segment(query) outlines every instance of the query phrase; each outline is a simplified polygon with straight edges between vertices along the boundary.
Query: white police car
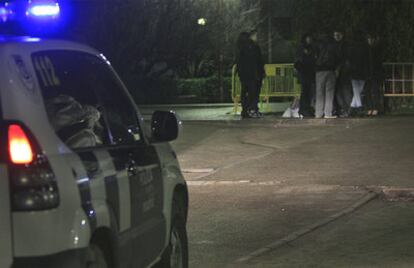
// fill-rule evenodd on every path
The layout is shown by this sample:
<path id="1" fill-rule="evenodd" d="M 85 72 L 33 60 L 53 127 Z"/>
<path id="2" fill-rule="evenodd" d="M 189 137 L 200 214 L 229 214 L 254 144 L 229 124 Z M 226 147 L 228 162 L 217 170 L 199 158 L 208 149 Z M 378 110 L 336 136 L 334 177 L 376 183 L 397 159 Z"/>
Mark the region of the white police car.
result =
<path id="1" fill-rule="evenodd" d="M 64 41 L 19 37 L 1 37 L 0 42 L 0 150 L 0 267 L 149 267 L 155 264 L 161 267 L 187 267 L 188 260 L 187 251 L 186 222 L 188 202 L 187 187 L 180 170 L 176 155 L 168 142 L 177 138 L 180 124 L 172 112 L 154 112 L 150 135 L 144 133 L 143 121 L 136 106 L 121 81 L 105 58 L 95 50 L 80 44 Z"/>

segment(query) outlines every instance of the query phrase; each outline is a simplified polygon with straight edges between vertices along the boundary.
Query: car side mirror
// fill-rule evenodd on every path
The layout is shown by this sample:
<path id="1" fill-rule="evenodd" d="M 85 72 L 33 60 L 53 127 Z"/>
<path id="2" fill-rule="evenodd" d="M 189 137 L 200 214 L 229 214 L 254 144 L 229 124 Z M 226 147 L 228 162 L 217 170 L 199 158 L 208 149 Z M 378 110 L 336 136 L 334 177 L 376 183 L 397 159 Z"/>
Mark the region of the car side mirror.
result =
<path id="1" fill-rule="evenodd" d="M 169 142 L 174 140 L 178 137 L 180 129 L 181 123 L 177 118 L 175 113 L 173 112 L 159 111 L 155 111 L 152 116 L 151 126 L 152 138 L 153 142 Z"/>

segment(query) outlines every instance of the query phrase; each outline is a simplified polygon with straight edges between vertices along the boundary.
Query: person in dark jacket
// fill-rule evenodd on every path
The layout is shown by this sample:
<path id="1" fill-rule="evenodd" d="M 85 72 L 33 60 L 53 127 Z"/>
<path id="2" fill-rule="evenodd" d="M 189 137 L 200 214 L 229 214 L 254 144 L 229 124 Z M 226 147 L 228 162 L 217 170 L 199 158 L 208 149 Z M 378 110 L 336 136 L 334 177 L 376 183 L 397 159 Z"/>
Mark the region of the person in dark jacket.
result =
<path id="1" fill-rule="evenodd" d="M 353 92 L 353 96 L 351 104 L 352 112 L 355 113 L 361 112 L 363 105 L 361 96 L 366 82 L 367 64 L 367 46 L 363 43 L 356 43 L 351 46 L 349 53 L 349 70 L 351 78 Z"/>
<path id="2" fill-rule="evenodd" d="M 257 117 L 261 117 L 262 115 L 259 111 L 258 105 L 262 86 L 264 77 L 265 77 L 265 64 L 263 58 L 261 49 L 259 45 L 258 44 L 258 35 L 257 30 L 254 30 L 250 32 L 250 39 L 253 43 L 253 45 L 256 51 L 257 61 L 256 63 L 257 65 L 259 76 L 257 81 L 254 99 L 254 107 L 253 105 L 254 115 Z"/>
<path id="3" fill-rule="evenodd" d="M 298 76 L 301 86 L 301 92 L 299 108 L 299 114 L 305 117 L 311 116 L 313 114 L 311 102 L 314 97 L 315 75 L 315 53 L 313 45 L 313 37 L 309 34 L 305 34 L 302 38 L 302 40 L 298 47 L 296 55 L 295 69 L 297 70 Z"/>
<path id="4" fill-rule="evenodd" d="M 319 43 L 316 50 L 316 92 L 315 115 L 316 118 L 320 118 L 324 117 L 329 119 L 337 117 L 333 115 L 333 105 L 335 92 L 336 78 L 336 73 L 338 69 L 341 59 L 339 50 L 332 37 L 328 36 L 321 41 Z"/>
<path id="5" fill-rule="evenodd" d="M 258 110 L 258 105 L 260 90 L 265 73 L 264 68 L 264 64 L 260 48 L 256 42 L 256 32 L 249 33 L 247 32 L 243 32 L 239 35 L 238 42 L 238 51 L 236 59 L 237 72 L 239 76 L 242 86 L 241 94 L 242 112 L 241 114 L 242 118 L 257 118 L 261 115 Z"/>
<path id="6" fill-rule="evenodd" d="M 348 42 L 346 42 L 344 34 L 342 30 L 336 29 L 333 34 L 334 38 L 338 51 L 340 59 L 339 60 L 339 67 L 338 67 L 336 84 L 334 104 L 334 109 L 337 115 L 341 117 L 348 117 L 352 98 L 352 92 L 351 81 L 347 64 L 349 59 L 348 58 L 349 46 Z"/>
<path id="7" fill-rule="evenodd" d="M 366 86 L 366 90 L 365 99 L 367 111 L 369 116 L 377 116 L 379 112 L 381 99 L 381 92 L 382 84 L 384 80 L 383 57 L 382 49 L 379 42 L 379 38 L 371 34 L 367 35 L 367 42 L 368 46 L 367 51 L 367 65 Z"/>

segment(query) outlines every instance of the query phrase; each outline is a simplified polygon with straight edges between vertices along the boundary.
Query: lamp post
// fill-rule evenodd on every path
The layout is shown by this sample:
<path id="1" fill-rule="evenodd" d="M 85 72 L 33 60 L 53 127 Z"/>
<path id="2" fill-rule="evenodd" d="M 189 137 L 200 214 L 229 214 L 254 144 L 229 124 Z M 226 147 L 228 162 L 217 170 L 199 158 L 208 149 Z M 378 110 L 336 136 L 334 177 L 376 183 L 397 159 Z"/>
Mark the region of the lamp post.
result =
<path id="1" fill-rule="evenodd" d="M 273 53 L 272 48 L 273 44 L 272 31 L 272 17 L 271 12 L 268 16 L 268 63 L 272 63 L 273 59 Z"/>
<path id="2" fill-rule="evenodd" d="M 268 63 L 272 63 L 273 59 L 273 5 L 272 0 L 264 0 L 260 2 L 260 5 L 262 16 L 267 17 L 267 47 Z"/>
<path id="3" fill-rule="evenodd" d="M 220 101 L 224 103 L 224 95 L 223 76 L 223 64 L 224 60 L 223 49 L 223 38 L 217 38 L 218 56 L 218 82 L 220 97 Z M 223 0 L 217 0 L 218 2 L 218 13 L 219 29 L 223 29 L 223 4 L 224 6 Z"/>

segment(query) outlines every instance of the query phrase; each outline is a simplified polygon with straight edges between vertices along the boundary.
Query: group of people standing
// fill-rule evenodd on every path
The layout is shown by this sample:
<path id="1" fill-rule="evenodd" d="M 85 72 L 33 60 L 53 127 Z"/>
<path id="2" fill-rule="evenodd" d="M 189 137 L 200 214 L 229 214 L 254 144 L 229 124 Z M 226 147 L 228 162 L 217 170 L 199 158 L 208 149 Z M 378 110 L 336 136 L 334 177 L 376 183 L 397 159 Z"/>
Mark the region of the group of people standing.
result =
<path id="1" fill-rule="evenodd" d="M 381 86 L 384 78 L 382 52 L 378 37 L 371 34 L 353 42 L 345 42 L 343 31 L 335 30 L 332 36 L 327 36 L 315 42 L 311 34 L 305 34 L 297 50 L 297 58 L 295 65 L 302 88 L 300 102 L 299 112 L 303 117 L 330 118 L 345 117 L 359 115 L 377 116 L 380 110 Z"/>
<path id="2" fill-rule="evenodd" d="M 359 40 L 355 39 L 353 43 L 345 41 L 343 30 L 335 30 L 332 36 L 328 35 L 316 41 L 311 34 L 305 34 L 298 47 L 294 66 L 297 71 L 302 90 L 299 105 L 299 112 L 302 117 L 329 118 L 345 117 L 365 114 L 369 116 L 377 116 L 380 110 L 381 86 L 384 78 L 382 50 L 377 36 L 368 34 Z M 257 31 L 240 33 L 237 44 L 236 66 L 242 87 L 241 92 L 242 118 L 258 118 L 262 116 L 258 108 L 260 91 L 265 74 L 265 66 L 260 48 L 257 43 Z"/>

